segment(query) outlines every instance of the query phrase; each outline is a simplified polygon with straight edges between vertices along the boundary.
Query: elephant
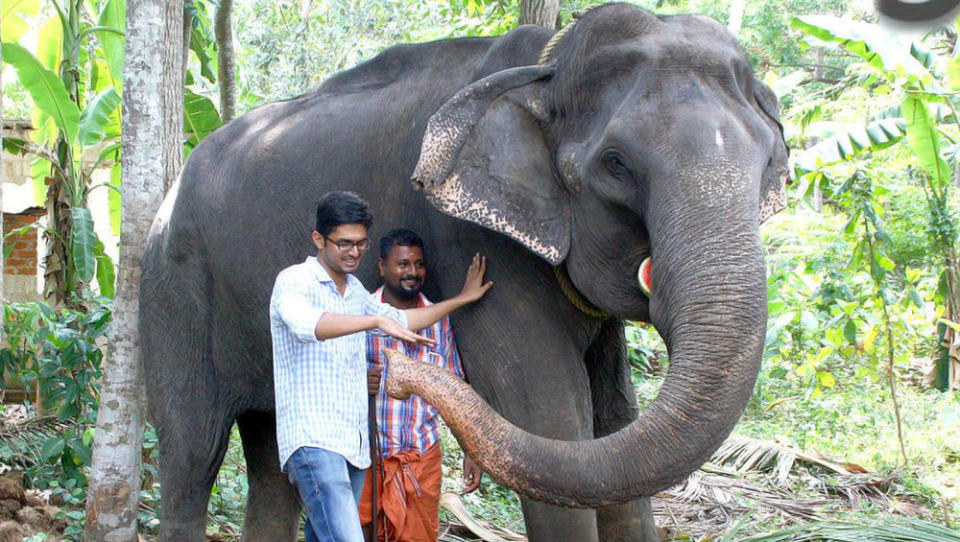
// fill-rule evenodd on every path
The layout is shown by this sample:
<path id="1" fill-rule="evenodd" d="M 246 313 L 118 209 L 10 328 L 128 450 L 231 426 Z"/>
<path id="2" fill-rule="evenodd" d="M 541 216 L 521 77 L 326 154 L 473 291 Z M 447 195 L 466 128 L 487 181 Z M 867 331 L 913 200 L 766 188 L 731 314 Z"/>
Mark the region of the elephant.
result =
<path id="1" fill-rule="evenodd" d="M 756 78 L 737 41 L 717 22 L 701 16 L 658 16 L 635 6 L 613 2 L 588 11 L 561 32 L 525 25 L 497 37 L 464 38 L 394 46 L 293 99 L 259 107 L 212 133 L 194 150 L 153 222 L 142 264 L 140 327 L 149 416 L 157 429 L 162 500 L 161 541 L 202 540 L 207 502 L 234 423 L 239 426 L 249 483 L 244 540 L 295 540 L 300 508 L 294 491 L 279 467 L 267 301 L 277 272 L 311 254 L 310 232 L 315 203 L 328 190 L 352 190 L 369 202 L 375 218 L 370 238 L 400 225 L 421 233 L 429 260 L 428 298 L 442 299 L 458 292 L 463 271 L 478 250 L 486 255 L 492 288 L 482 300 L 453 314 L 452 321 L 469 384 L 512 431 L 490 424 L 469 426 L 474 407 L 463 406 L 468 424 L 459 437 L 478 462 L 519 493 L 529 540 L 657 540 L 649 497 L 697 469 L 729 434 L 749 400 L 759 368 L 766 323 L 766 282 L 758 224 L 783 207 L 787 153 L 775 95 Z M 623 327 L 625 320 L 652 322 L 663 338 L 672 361 L 658 397 L 640 414 L 632 383 Z M 377 282 L 375 258 L 367 257 L 356 275 L 370 288 Z M 650 262 L 649 297 L 637 282 L 640 263 Z M 460 409 L 439 394 L 445 419 Z"/>

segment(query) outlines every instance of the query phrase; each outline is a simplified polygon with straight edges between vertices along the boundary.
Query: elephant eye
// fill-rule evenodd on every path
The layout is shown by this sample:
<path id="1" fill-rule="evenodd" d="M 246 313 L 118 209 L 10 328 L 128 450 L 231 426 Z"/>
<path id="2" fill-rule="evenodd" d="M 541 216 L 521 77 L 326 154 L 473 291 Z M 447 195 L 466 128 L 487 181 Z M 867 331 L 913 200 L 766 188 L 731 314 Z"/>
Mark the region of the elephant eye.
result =
<path id="1" fill-rule="evenodd" d="M 612 175 L 619 178 L 627 178 L 630 174 L 630 170 L 625 164 L 622 158 L 615 152 L 611 151 L 607 151 L 602 155 L 601 162 L 605 170 Z"/>

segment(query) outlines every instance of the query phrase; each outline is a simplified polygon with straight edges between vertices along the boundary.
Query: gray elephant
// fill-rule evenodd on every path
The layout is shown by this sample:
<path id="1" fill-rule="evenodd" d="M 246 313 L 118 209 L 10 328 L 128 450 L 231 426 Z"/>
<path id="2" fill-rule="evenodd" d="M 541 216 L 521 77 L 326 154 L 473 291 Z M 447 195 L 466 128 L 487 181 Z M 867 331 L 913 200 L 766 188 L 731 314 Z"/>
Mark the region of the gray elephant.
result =
<path id="1" fill-rule="evenodd" d="M 397 225 L 420 231 L 430 255 L 431 299 L 458 293 L 463 271 L 477 250 L 487 255 L 493 288 L 482 301 L 455 314 L 452 319 L 469 381 L 482 398 L 519 431 L 507 431 L 465 406 L 461 440 L 484 466 L 521 494 L 528 536 L 533 541 L 654 540 L 656 535 L 648 496 L 676 482 L 701 465 L 732 430 L 748 400 L 759 367 L 766 320 L 766 284 L 758 224 L 782 206 L 786 156 L 774 95 L 755 79 L 740 47 L 717 22 L 696 16 L 658 17 L 631 5 L 613 3 L 590 11 L 560 36 L 538 27 L 521 27 L 501 37 L 459 39 L 393 47 L 302 96 L 259 108 L 215 132 L 194 151 L 154 223 L 143 264 L 140 319 L 150 415 L 159 435 L 162 506 L 161 540 L 203 540 L 207 500 L 235 421 L 242 437 L 250 486 L 244 535 L 245 540 L 294 540 L 300 510 L 293 490 L 278 467 L 267 299 L 278 271 L 311 253 L 310 232 L 315 201 L 328 190 L 352 189 L 371 203 L 375 217 L 371 239 Z M 639 418 L 625 350 L 623 319 L 650 321 L 668 346 L 672 365 L 658 397 Z M 649 258 L 652 282 L 649 298 L 637 285 L 638 266 Z M 376 282 L 375 261 L 368 257 L 358 276 L 370 287 Z"/>

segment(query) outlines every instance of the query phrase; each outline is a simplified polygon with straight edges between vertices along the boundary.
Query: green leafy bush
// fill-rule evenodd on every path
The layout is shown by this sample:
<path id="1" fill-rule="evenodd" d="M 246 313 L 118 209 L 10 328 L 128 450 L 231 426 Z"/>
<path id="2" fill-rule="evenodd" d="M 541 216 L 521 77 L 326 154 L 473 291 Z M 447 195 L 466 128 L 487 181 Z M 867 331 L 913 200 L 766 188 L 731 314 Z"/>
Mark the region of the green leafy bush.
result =
<path id="1" fill-rule="evenodd" d="M 107 333 L 111 314 L 108 298 L 89 296 L 76 302 L 76 308 L 66 308 L 56 311 L 44 302 L 26 303 L 9 303 L 4 306 L 3 331 L 8 343 L 0 351 L 0 376 L 7 384 L 21 384 L 28 390 L 27 397 L 40 397 L 40 403 L 29 405 L 40 415 L 54 416 L 59 424 L 57 432 L 43 434 L 43 440 L 37 442 L 39 452 L 31 455 L 25 465 L 25 480 L 30 487 L 53 490 L 67 506 L 80 509 L 67 516 L 71 523 L 68 534 L 82 535 L 82 505 L 87 485 L 87 470 L 91 461 L 91 447 L 99 397 L 99 381 L 103 355 L 98 341 Z"/>

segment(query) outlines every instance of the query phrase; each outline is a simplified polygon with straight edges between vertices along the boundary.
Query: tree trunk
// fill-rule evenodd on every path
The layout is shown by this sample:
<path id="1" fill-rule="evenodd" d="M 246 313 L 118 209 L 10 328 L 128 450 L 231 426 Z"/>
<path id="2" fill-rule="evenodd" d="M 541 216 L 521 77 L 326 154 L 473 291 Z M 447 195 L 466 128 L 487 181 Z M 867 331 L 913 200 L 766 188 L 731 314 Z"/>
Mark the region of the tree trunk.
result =
<path id="1" fill-rule="evenodd" d="M 69 201 L 64 189 L 64 183 L 68 182 L 59 173 L 52 173 L 47 179 L 48 188 L 46 196 L 47 213 L 50 230 L 44 232 L 43 236 L 46 241 L 46 256 L 44 260 L 44 300 L 53 307 L 59 307 L 68 301 L 69 284 L 68 269 L 70 264 L 69 257 L 68 240 L 71 236 L 70 208 Z"/>
<path id="2" fill-rule="evenodd" d="M 559 16 L 559 0 L 522 0 L 520 4 L 519 24 L 532 24 L 542 26 L 552 30 L 556 29 Z"/>
<path id="3" fill-rule="evenodd" d="M 136 541 L 143 422 L 141 362 L 139 356 L 138 313 L 138 295 L 141 273 L 140 261 L 151 223 L 161 203 L 165 185 L 171 184 L 178 174 L 182 160 L 183 54 L 183 3 L 171 0 L 128 0 L 124 79 L 124 110 L 122 130 L 122 201 L 123 225 L 121 237 L 120 262 L 111 328 L 111 350 L 104 359 L 102 388 L 87 501 L 87 539 L 93 541 Z"/>
<path id="4" fill-rule="evenodd" d="M 728 24 L 728 29 L 734 36 L 738 35 L 742 25 L 745 9 L 745 0 L 731 0 Z"/>
<path id="5" fill-rule="evenodd" d="M 183 30 L 182 43 L 182 63 L 184 82 L 188 65 L 191 41 L 192 27 L 192 19 L 188 17 L 185 9 L 184 15 L 182 21 Z"/>
<path id="6" fill-rule="evenodd" d="M 215 35 L 218 52 L 218 76 L 220 99 L 220 114 L 224 125 L 234 118 L 236 105 L 235 53 L 234 52 L 231 20 L 232 0 L 221 0 L 215 16 Z"/>

